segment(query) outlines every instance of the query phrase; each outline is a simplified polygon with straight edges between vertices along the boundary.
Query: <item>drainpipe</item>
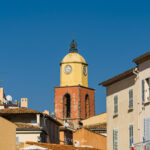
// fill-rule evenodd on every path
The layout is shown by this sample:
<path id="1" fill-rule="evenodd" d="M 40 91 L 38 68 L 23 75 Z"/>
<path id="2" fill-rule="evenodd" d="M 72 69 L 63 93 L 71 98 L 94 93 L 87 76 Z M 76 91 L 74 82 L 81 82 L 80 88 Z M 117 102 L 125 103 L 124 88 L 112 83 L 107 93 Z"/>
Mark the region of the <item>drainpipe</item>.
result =
<path id="1" fill-rule="evenodd" d="M 138 117 L 137 115 L 138 119 L 137 131 L 138 129 L 137 133 L 138 131 L 138 140 L 137 138 L 138 142 L 137 140 L 136 143 L 140 142 L 141 136 L 140 132 L 141 134 L 140 127 L 140 113 L 141 115 L 140 106 L 140 101 L 139 94 L 140 96 L 139 92 L 140 94 L 140 89 L 139 82 L 137 82 L 138 86 L 136 87 L 138 87 L 137 92 L 138 92 L 137 97 L 138 111 Z M 133 69 L 133 73 L 136 75 L 135 82 L 139 79 L 139 72 L 138 67 L 137 67 Z"/>
<path id="2" fill-rule="evenodd" d="M 138 75 L 139 73 L 138 68 L 137 67 L 133 69 L 133 72 L 136 76 L 136 80 L 140 77 Z"/>

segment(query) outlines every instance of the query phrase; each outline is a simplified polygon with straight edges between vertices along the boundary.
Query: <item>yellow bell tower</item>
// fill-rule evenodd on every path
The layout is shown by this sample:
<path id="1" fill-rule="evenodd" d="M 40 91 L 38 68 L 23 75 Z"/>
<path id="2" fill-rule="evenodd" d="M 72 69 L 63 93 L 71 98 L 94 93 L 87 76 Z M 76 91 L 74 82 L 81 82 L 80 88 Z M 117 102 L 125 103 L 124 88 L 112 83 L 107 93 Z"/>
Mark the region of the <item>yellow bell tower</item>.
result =
<path id="1" fill-rule="evenodd" d="M 74 40 L 73 39 L 70 45 L 69 54 L 68 54 L 65 56 L 60 64 L 60 85 L 61 87 L 70 86 L 76 86 L 80 85 L 86 87 L 88 87 L 88 65 L 85 60 L 78 52 L 77 46 L 77 42 Z"/>

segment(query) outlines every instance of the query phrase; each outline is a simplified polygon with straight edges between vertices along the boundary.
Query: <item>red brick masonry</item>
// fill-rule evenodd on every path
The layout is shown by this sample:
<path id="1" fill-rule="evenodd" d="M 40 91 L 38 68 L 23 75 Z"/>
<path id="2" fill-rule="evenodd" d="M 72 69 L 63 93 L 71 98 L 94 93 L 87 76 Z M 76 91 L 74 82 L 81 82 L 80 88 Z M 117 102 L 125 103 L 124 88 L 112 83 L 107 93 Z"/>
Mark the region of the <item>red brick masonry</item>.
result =
<path id="1" fill-rule="evenodd" d="M 73 86 L 71 87 L 55 87 L 55 116 L 60 119 L 64 119 L 63 116 L 63 98 L 65 94 L 70 94 L 71 98 L 71 115 L 70 119 L 72 119 L 71 123 L 72 122 L 77 121 L 84 119 L 86 119 L 85 114 L 85 98 L 88 93 L 89 99 L 89 107 L 90 109 L 89 114 L 91 115 L 87 117 L 91 117 L 95 115 L 95 90 L 90 88 L 88 88 L 81 86 Z"/>

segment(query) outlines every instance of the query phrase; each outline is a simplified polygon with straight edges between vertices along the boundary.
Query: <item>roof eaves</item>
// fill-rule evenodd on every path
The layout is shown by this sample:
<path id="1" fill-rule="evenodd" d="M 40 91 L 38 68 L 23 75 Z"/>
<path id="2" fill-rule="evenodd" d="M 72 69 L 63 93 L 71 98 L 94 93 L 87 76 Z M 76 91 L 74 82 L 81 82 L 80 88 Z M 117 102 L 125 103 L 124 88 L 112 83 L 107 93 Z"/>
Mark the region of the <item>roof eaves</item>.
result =
<path id="1" fill-rule="evenodd" d="M 107 80 L 100 83 L 98 84 L 104 86 L 108 86 L 123 79 L 127 78 L 133 75 L 134 75 L 133 71 L 136 67 L 132 68 L 131 69 L 124 72 L 120 74 L 118 74 L 118 75 L 111 78 Z"/>
<path id="2" fill-rule="evenodd" d="M 57 125 L 62 126 L 62 124 L 58 121 L 50 116 L 46 114 L 42 113 L 43 115 L 44 116 L 55 122 Z"/>
<path id="3" fill-rule="evenodd" d="M 144 62 L 145 61 L 149 59 L 150 59 L 150 51 L 146 53 L 134 59 L 133 58 L 133 62 L 137 64 L 137 65 Z"/>
<path id="4" fill-rule="evenodd" d="M 43 131 L 43 129 L 37 128 L 17 128 L 16 131 Z"/>

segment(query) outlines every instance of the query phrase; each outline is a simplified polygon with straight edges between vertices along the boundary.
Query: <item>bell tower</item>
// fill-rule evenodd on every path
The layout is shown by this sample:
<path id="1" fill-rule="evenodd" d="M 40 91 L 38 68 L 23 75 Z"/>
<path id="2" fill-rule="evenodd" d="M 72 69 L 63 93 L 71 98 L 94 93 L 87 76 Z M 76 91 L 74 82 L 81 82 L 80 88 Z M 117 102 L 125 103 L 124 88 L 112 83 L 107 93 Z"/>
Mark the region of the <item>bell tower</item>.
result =
<path id="1" fill-rule="evenodd" d="M 78 53 L 77 42 L 73 39 L 72 41 L 69 48 L 69 52 L 63 59 L 60 64 L 60 87 L 55 87 L 55 117 L 66 121 L 69 122 L 73 123 L 75 128 L 79 127 L 78 126 L 78 122 L 81 120 L 91 117 L 95 115 L 95 90 L 90 88 L 88 88 L 88 65 L 83 57 Z"/>
<path id="2" fill-rule="evenodd" d="M 85 60 L 78 52 L 77 46 L 77 42 L 73 40 L 70 45 L 69 52 L 63 59 L 61 63 L 60 64 L 60 85 L 61 87 L 68 86 L 76 86 L 80 85 L 86 87 L 88 87 L 88 66 Z"/>

